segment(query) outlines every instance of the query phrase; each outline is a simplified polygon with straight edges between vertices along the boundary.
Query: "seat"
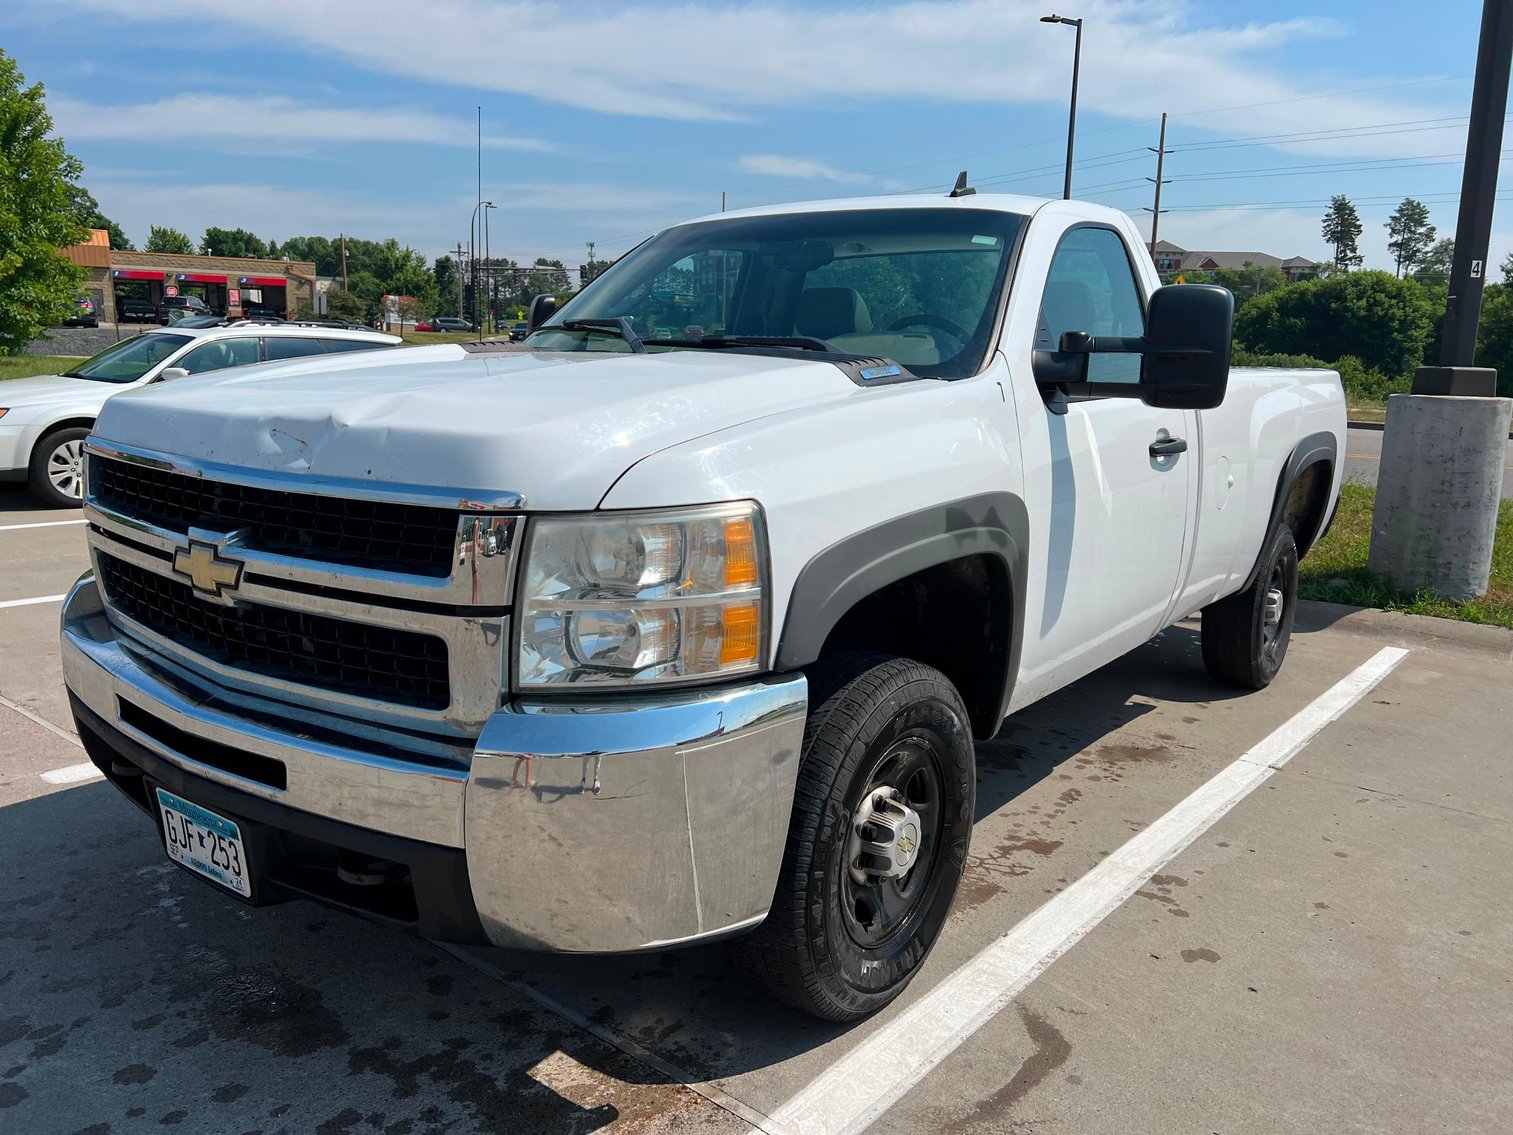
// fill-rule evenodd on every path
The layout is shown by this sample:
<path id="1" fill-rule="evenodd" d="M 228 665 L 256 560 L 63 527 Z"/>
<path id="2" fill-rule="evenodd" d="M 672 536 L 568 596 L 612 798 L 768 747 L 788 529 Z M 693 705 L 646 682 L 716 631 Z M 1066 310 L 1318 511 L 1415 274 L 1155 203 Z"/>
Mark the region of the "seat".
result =
<path id="1" fill-rule="evenodd" d="M 818 287 L 806 289 L 800 294 L 794 327 L 798 334 L 828 340 L 838 336 L 872 330 L 872 321 L 865 302 L 855 289 L 848 287 Z"/>
<path id="2" fill-rule="evenodd" d="M 1069 331 L 1081 331 L 1096 335 L 1098 319 L 1092 291 L 1088 285 L 1080 281 L 1048 281 L 1042 300 L 1040 332 L 1038 346 L 1051 351 L 1058 350 L 1062 333 Z"/>

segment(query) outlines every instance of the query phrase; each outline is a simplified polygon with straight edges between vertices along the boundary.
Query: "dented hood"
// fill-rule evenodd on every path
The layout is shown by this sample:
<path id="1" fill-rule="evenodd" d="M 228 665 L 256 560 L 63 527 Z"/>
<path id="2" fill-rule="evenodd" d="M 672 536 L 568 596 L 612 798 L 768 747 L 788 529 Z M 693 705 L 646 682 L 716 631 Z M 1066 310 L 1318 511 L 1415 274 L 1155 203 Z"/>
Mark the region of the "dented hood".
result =
<path id="1" fill-rule="evenodd" d="M 101 440 L 204 461 L 274 471 L 456 489 L 460 494 L 514 492 L 533 510 L 593 509 L 623 471 L 661 448 L 787 409 L 862 393 L 839 369 L 826 362 L 711 351 L 683 351 L 641 354 L 566 353 L 468 354 L 456 348 L 438 347 L 378 352 L 309 364 L 262 365 L 164 383 L 110 399 L 94 430 Z M 688 502 L 709 498 L 709 488 L 689 485 Z"/>

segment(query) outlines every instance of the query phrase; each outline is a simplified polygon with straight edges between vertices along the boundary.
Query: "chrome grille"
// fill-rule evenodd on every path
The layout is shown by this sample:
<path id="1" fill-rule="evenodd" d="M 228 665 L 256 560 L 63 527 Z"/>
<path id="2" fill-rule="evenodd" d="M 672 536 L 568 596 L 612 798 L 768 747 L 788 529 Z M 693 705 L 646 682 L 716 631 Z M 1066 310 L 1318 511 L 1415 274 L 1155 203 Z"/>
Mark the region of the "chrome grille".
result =
<path id="1" fill-rule="evenodd" d="M 273 552 L 433 577 L 449 576 L 458 540 L 458 512 L 437 507 L 296 492 L 201 478 L 123 460 L 94 456 L 90 462 L 91 495 L 104 507 L 160 527 L 184 531 L 191 527 L 246 531 L 248 542 Z"/>
<path id="2" fill-rule="evenodd" d="M 222 606 L 197 598 L 191 587 L 103 553 L 98 560 L 107 601 L 128 618 L 215 661 L 285 681 L 294 681 L 354 696 L 435 710 L 446 709 L 451 699 L 446 644 L 439 638 L 417 632 L 348 621 L 301 611 L 254 605 Z"/>

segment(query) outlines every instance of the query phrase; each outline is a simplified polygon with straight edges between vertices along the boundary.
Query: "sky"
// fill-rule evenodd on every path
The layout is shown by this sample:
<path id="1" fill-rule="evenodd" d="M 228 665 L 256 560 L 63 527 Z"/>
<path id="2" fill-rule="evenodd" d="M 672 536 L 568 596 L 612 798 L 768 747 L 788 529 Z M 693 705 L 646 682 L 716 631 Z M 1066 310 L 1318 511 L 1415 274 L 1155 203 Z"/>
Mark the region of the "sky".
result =
<path id="1" fill-rule="evenodd" d="M 0 7 L 0 48 L 14 56 L 29 82 L 43 82 L 57 131 L 85 166 L 83 182 L 139 246 L 153 223 L 199 236 L 207 226 L 246 227 L 268 240 L 310 234 L 394 237 L 432 257 L 468 241 L 481 164 L 492 254 L 578 262 L 620 254 L 660 227 L 729 207 L 912 191 L 945 193 L 963 167 L 980 190 L 1060 196 L 1075 30 L 1038 21 L 1051 3 L 998 0 L 766 3 L 713 0 L 541 3 L 486 0 L 198 0 L 172 19 L 140 0 L 9 0 Z M 1330 196 L 1343 192 L 1358 204 L 1366 266 L 1391 268 L 1383 222 L 1404 195 L 1424 200 L 1442 237 L 1453 235 L 1481 5 L 1470 0 L 1208 1 L 1067 0 L 1061 14 L 1084 19 L 1073 194 L 1130 211 L 1148 233 L 1160 114 L 1169 114 L 1161 236 L 1189 249 L 1251 250 L 1328 260 L 1319 224 Z M 1494 224 L 1490 263 L 1513 251 L 1513 214 L 1501 209 Z"/>

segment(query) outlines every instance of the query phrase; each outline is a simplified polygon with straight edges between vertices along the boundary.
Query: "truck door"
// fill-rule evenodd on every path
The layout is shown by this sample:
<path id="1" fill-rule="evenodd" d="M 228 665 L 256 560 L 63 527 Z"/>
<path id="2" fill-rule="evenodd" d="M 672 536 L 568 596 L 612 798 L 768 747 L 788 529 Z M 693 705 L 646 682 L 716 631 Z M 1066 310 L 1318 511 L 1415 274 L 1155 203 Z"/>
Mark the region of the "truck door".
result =
<path id="1" fill-rule="evenodd" d="M 1031 535 L 1020 675 L 1013 702 L 1022 705 L 1118 657 L 1155 634 L 1165 623 L 1181 573 L 1196 483 L 1191 476 L 1199 443 L 1194 412 L 1152 408 L 1135 398 L 1072 397 L 1060 414 L 1033 382 L 1032 351 L 1056 349 L 1063 331 L 1086 331 L 1094 335 L 1135 336 L 1144 334 L 1145 289 L 1135 268 L 1128 234 L 1104 225 L 1080 223 L 1067 227 L 1047 259 L 1044 252 L 1021 265 L 1016 302 L 1003 344 L 1010 368 L 1020 430 Z M 1089 381 L 1138 383 L 1141 359 L 1134 355 L 1090 355 Z M 1192 451 L 1172 453 L 1177 440 L 1188 442 Z"/>

